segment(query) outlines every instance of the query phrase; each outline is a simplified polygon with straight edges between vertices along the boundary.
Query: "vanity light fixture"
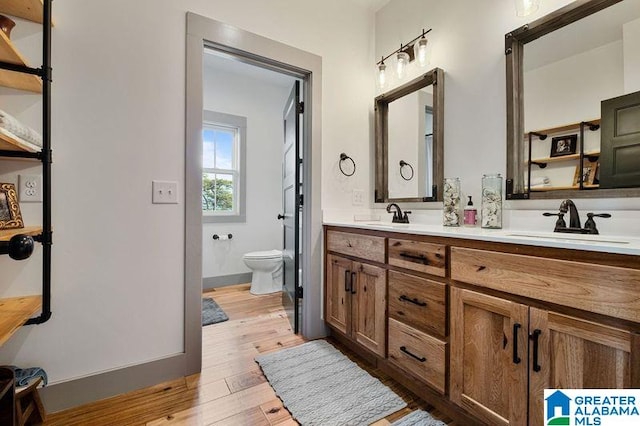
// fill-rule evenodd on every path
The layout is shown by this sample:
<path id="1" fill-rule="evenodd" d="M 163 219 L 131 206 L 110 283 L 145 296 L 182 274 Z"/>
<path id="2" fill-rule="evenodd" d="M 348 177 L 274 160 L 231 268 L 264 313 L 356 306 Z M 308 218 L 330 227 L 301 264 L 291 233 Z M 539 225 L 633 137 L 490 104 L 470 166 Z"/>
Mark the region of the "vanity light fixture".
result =
<path id="1" fill-rule="evenodd" d="M 515 0 L 516 14 L 519 17 L 524 17 L 529 15 L 533 13 L 538 10 L 539 6 L 540 0 Z"/>
<path id="2" fill-rule="evenodd" d="M 394 51 L 387 56 L 383 56 L 377 64 L 378 70 L 378 76 L 377 80 L 379 88 L 384 88 L 387 82 L 386 67 L 384 61 L 396 54 L 396 73 L 399 80 L 403 79 L 406 73 L 406 66 L 412 61 L 417 58 L 420 66 L 426 66 L 428 62 L 427 51 L 427 40 L 425 35 L 429 33 L 432 29 L 426 31 L 423 29 L 421 34 L 405 44 L 401 44 L 399 49 Z"/>
<path id="3" fill-rule="evenodd" d="M 418 63 L 421 67 L 425 67 L 428 63 L 427 48 L 428 41 L 425 37 L 425 33 L 423 29 L 422 37 L 415 43 L 414 48 L 414 54 L 418 61 Z"/>
<path id="4" fill-rule="evenodd" d="M 396 72 L 398 79 L 403 79 L 405 75 L 406 68 L 410 61 L 410 55 L 404 51 L 397 52 L 396 65 Z"/>
<path id="5" fill-rule="evenodd" d="M 378 65 L 378 85 L 381 89 L 385 87 L 386 85 L 386 66 L 384 63 L 384 58 Z"/>

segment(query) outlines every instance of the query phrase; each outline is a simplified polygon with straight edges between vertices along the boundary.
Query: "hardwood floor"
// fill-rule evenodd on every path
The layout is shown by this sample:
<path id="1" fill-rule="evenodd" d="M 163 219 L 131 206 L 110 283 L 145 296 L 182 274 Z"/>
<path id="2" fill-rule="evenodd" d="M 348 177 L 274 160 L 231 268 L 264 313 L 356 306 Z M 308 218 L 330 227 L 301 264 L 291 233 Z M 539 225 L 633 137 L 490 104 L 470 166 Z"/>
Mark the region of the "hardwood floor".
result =
<path id="1" fill-rule="evenodd" d="M 49 415 L 45 424 L 66 426 L 81 425 L 150 425 L 215 425 L 288 426 L 297 424 L 270 387 L 260 369 L 253 359 L 256 355 L 297 345 L 304 342 L 302 338 L 293 334 L 282 306 L 280 293 L 270 295 L 254 296 L 249 293 L 249 285 L 240 285 L 217 289 L 204 294 L 208 297 L 213 297 L 229 317 L 230 321 L 203 327 L 203 366 L 202 373 Z M 442 416 L 386 375 L 363 363 L 338 343 L 332 342 L 352 359 L 400 395 L 408 404 L 407 408 L 374 424 L 384 426 L 416 409 L 424 409 L 451 425 L 450 420 Z"/>

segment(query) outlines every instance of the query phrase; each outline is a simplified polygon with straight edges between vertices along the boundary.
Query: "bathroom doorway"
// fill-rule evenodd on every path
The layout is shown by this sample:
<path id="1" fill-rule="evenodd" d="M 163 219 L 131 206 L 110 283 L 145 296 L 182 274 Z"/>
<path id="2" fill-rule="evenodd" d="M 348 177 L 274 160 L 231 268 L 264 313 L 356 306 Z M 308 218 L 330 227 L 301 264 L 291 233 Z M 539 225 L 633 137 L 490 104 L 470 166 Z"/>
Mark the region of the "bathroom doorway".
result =
<path id="1" fill-rule="evenodd" d="M 276 293 L 280 294 L 295 333 L 299 332 L 301 275 L 300 248 L 304 223 L 301 214 L 301 177 L 304 171 L 304 162 L 302 156 L 303 76 L 263 66 L 205 45 L 203 68 L 203 193 L 202 200 L 203 222 L 203 290 L 207 291 L 238 284 L 251 283 L 250 292 L 256 297 Z"/>
<path id="2" fill-rule="evenodd" d="M 199 372 L 202 365 L 202 323 L 203 258 L 212 254 L 203 252 L 203 247 L 212 236 L 203 234 L 202 190 L 203 186 L 203 113 L 205 109 L 203 81 L 205 49 L 212 49 L 220 56 L 231 58 L 237 63 L 250 64 L 257 68 L 272 70 L 299 80 L 302 99 L 305 104 L 300 125 L 302 163 L 298 166 L 301 180 L 299 187 L 304 195 L 298 210 L 301 225 L 298 229 L 299 257 L 298 273 L 304 296 L 301 300 L 302 309 L 298 319 L 299 333 L 306 338 L 313 339 L 325 336 L 327 331 L 322 317 L 322 219 L 320 193 L 321 181 L 321 89 L 322 59 L 318 56 L 212 19 L 189 12 L 187 16 L 186 101 L 185 209 L 185 373 L 192 374 Z M 230 221 L 219 234 L 220 242 L 229 242 L 229 236 L 224 231 L 233 225 Z M 233 206 L 235 215 L 242 215 L 242 204 L 241 200 Z M 230 231 L 233 244 L 241 241 Z M 251 133 L 251 124 L 247 119 L 247 133 Z M 254 93 L 254 101 L 261 95 Z M 242 185 L 241 174 L 237 184 Z M 282 168 L 282 158 L 277 166 Z M 244 210 L 249 217 L 251 212 Z"/>

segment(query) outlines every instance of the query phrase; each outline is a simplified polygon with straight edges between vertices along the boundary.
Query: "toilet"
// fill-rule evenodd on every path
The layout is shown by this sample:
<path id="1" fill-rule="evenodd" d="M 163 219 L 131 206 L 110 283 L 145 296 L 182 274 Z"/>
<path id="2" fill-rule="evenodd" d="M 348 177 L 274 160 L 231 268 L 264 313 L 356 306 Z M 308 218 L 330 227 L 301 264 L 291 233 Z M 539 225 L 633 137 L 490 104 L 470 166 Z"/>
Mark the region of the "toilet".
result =
<path id="1" fill-rule="evenodd" d="M 282 267 L 283 265 L 282 252 L 278 250 L 271 250 L 269 251 L 261 251 L 248 253 L 243 256 L 243 260 L 247 267 L 253 271 L 250 293 L 257 295 L 277 292 L 282 290 Z"/>

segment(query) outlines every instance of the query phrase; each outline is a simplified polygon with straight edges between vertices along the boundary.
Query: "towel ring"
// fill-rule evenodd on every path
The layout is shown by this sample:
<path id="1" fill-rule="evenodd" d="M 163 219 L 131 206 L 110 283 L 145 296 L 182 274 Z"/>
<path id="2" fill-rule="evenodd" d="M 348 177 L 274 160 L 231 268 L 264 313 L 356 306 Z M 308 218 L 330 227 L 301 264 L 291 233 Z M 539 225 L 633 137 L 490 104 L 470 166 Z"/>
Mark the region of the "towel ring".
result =
<path id="1" fill-rule="evenodd" d="M 351 176 L 355 174 L 356 169 L 356 165 L 354 160 L 345 153 L 341 153 L 340 155 L 339 168 L 343 175 L 347 176 Z M 353 166 L 353 170 L 354 171 L 349 174 L 344 171 L 342 167 L 342 162 L 346 160 L 350 160 L 352 162 Z"/>
<path id="2" fill-rule="evenodd" d="M 407 181 L 411 180 L 414 176 L 414 170 L 412 166 L 408 163 L 403 160 L 400 160 L 399 164 L 400 166 L 400 174 L 403 179 Z M 407 178 L 403 173 L 403 167 L 406 166 L 410 168 L 411 173 L 410 177 Z"/>

